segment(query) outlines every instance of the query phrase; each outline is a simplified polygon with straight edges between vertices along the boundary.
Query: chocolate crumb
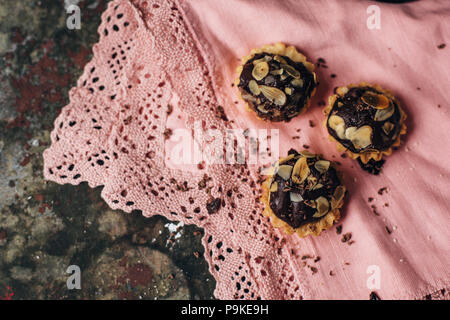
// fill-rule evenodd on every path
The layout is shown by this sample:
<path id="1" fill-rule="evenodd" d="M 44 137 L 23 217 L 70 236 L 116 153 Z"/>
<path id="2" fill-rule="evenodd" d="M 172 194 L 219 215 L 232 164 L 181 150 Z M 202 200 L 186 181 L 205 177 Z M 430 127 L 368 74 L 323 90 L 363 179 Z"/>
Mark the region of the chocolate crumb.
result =
<path id="1" fill-rule="evenodd" d="M 166 112 L 168 116 L 172 114 L 173 110 L 173 106 L 169 104 L 167 106 L 167 110 Z"/>
<path id="2" fill-rule="evenodd" d="M 317 273 L 318 269 L 314 267 L 310 267 L 311 270 L 313 274 Z"/>
<path id="3" fill-rule="evenodd" d="M 311 120 L 309 120 L 309 125 L 311 128 L 315 127 L 315 123 Z"/>
<path id="4" fill-rule="evenodd" d="M 303 147 L 303 148 L 308 149 L 309 149 L 309 145 L 304 144 Z"/>
<path id="5" fill-rule="evenodd" d="M 333 271 L 331 269 L 329 273 L 330 276 L 334 276 L 335 275 Z"/>
<path id="6" fill-rule="evenodd" d="M 370 300 L 381 300 L 379 296 L 374 292 L 371 292 L 370 295 Z"/>
<path id="7" fill-rule="evenodd" d="M 446 44 L 444 43 L 441 44 L 436 47 L 439 49 L 444 49 L 446 46 Z"/>
<path id="8" fill-rule="evenodd" d="M 313 258 L 309 255 L 303 255 L 301 259 L 304 260 Z"/>
<path id="9" fill-rule="evenodd" d="M 356 242 L 353 240 L 351 240 L 348 242 L 347 243 L 349 246 L 353 244 L 354 243 Z"/>
<path id="10" fill-rule="evenodd" d="M 392 232 L 387 225 L 386 227 L 385 225 L 385 229 L 388 234 L 391 234 Z"/>
<path id="11" fill-rule="evenodd" d="M 202 162 L 197 164 L 197 168 L 200 170 L 203 170 L 205 167 L 205 163 L 203 160 Z"/>
<path id="12" fill-rule="evenodd" d="M 379 195 L 382 195 L 383 193 L 388 191 L 388 188 L 387 187 L 383 187 L 379 189 L 378 192 Z"/>
<path id="13" fill-rule="evenodd" d="M 375 199 L 373 197 L 369 197 L 368 200 L 368 202 L 371 202 Z"/>
<path id="14" fill-rule="evenodd" d="M 170 139 L 170 137 L 171 137 L 173 133 L 172 129 L 168 128 L 164 131 L 163 135 L 166 140 Z"/>
<path id="15" fill-rule="evenodd" d="M 344 154 L 341 154 L 342 159 L 343 158 L 347 158 L 347 154 L 346 153 L 342 153 Z"/>
<path id="16" fill-rule="evenodd" d="M 336 74 L 331 74 L 331 76 L 330 74 L 331 78 L 336 78 L 337 77 Z"/>
<path id="17" fill-rule="evenodd" d="M 336 232 L 338 235 L 342 233 L 342 225 L 340 225 L 336 227 Z"/>
<path id="18" fill-rule="evenodd" d="M 375 205 L 371 205 L 371 207 L 373 214 L 377 215 L 375 216 L 379 216 L 381 215 L 377 212 L 376 207 Z"/>
<path id="19" fill-rule="evenodd" d="M 206 205 L 207 210 L 209 214 L 213 214 L 217 212 L 218 212 L 221 207 L 221 202 L 222 202 L 220 198 L 217 198 L 210 200 Z"/>
<path id="20" fill-rule="evenodd" d="M 317 256 L 314 260 L 315 263 L 321 260 L 320 256 Z"/>
<path id="21" fill-rule="evenodd" d="M 342 236 L 341 241 L 345 243 L 345 242 L 349 241 L 352 237 L 352 233 L 350 232 L 348 233 L 346 233 Z"/>

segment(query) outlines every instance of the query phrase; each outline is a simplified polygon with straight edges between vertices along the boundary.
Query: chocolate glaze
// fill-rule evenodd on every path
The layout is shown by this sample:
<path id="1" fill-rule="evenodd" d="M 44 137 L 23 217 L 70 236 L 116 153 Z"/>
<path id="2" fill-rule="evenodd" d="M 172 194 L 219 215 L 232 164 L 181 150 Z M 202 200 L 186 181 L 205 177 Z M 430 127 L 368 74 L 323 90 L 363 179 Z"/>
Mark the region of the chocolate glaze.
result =
<path id="1" fill-rule="evenodd" d="M 256 55 L 246 62 L 241 73 L 238 87 L 242 94 L 250 95 L 260 100 L 260 104 L 244 98 L 249 105 L 251 109 L 255 111 L 261 118 L 276 122 L 281 121 L 289 121 L 301 112 L 316 86 L 314 79 L 314 74 L 307 69 L 302 62 L 295 62 L 285 56 L 280 56 L 286 61 L 288 65 L 294 68 L 300 73 L 300 77 L 303 81 L 303 87 L 293 87 L 290 83 L 294 78 L 290 75 L 282 81 L 278 75 L 271 75 L 270 71 L 274 70 L 281 69 L 281 63 L 273 59 L 269 63 L 269 74 L 261 80 L 257 81 L 252 76 L 253 66 L 253 61 L 260 59 L 266 56 L 274 57 L 275 55 L 267 53 L 261 53 Z M 286 95 L 286 103 L 282 106 L 277 105 L 268 100 L 262 93 L 255 97 L 249 89 L 248 85 L 251 80 L 255 80 L 260 85 L 275 87 L 284 92 L 284 89 L 288 87 L 292 90 L 292 95 Z M 268 111 L 267 113 L 261 112 L 257 107 L 262 105 Z"/>
<path id="2" fill-rule="evenodd" d="M 314 222 L 319 220 L 323 217 L 316 218 L 312 216 L 318 211 L 304 202 L 313 201 L 321 196 L 325 197 L 330 203 L 335 190 L 341 183 L 335 168 L 331 164 L 327 171 L 321 174 L 314 166 L 314 163 L 322 158 L 317 156 L 314 158 L 308 158 L 308 166 L 312 175 L 317 179 L 317 183 L 323 184 L 322 188 L 310 191 L 307 187 L 307 180 L 300 184 L 294 183 L 291 178 L 285 180 L 277 174 L 274 175 L 271 183 L 278 182 L 278 189 L 274 192 L 270 192 L 270 198 L 269 203 L 271 209 L 276 216 L 288 224 L 293 228 L 297 228 L 309 222 Z M 291 202 L 290 197 L 290 191 L 298 193 L 303 197 L 303 201 L 299 202 Z M 283 163 L 283 165 L 290 165 L 294 166 L 298 158 L 293 158 L 288 161 Z M 296 151 L 291 150 L 289 154 L 293 153 L 299 155 Z"/>
<path id="3" fill-rule="evenodd" d="M 402 116 L 398 104 L 394 99 L 388 98 L 394 106 L 394 112 L 391 117 L 383 121 L 375 121 L 374 118 L 376 111 L 378 110 L 366 104 L 361 100 L 361 96 L 368 91 L 379 94 L 384 94 L 371 87 L 355 87 L 350 89 L 343 97 L 339 95 L 332 107 L 327 119 L 327 129 L 330 135 L 332 136 L 346 148 L 355 153 L 359 153 L 371 149 L 382 151 L 391 147 L 396 140 L 401 130 L 401 120 Z M 355 127 L 359 128 L 365 125 L 369 125 L 373 129 L 372 138 L 372 144 L 363 149 L 356 149 L 351 141 L 346 139 L 340 139 L 335 131 L 329 127 L 328 120 L 331 115 L 337 115 L 344 119 L 346 128 L 351 127 Z M 383 124 L 388 121 L 394 124 L 394 127 L 388 135 L 382 130 Z M 340 107 L 337 104 L 343 103 Z"/>

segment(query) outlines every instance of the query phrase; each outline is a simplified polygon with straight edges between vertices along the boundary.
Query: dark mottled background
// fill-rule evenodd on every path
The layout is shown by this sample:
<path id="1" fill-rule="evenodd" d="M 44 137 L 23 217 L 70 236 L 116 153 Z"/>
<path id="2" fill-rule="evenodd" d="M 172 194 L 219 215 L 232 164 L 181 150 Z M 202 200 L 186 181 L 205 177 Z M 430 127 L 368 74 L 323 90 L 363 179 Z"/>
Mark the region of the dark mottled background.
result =
<path id="1" fill-rule="evenodd" d="M 68 100 L 68 92 L 81 74 L 83 66 L 92 58 L 92 45 L 98 40 L 97 27 L 108 0 L 1 0 L 0 8 L 0 299 L 210 299 L 216 283 L 208 272 L 207 265 L 203 258 L 203 248 L 200 241 L 204 231 L 195 227 L 178 225 L 158 216 L 146 219 L 136 213 L 128 214 L 110 209 L 100 198 L 100 189 L 90 189 L 85 183 L 78 186 L 62 185 L 44 181 L 42 173 L 43 163 L 42 153 L 49 145 L 54 120 Z M 69 30 L 66 26 L 65 4 L 78 2 L 82 14 L 80 30 Z M 68 290 L 66 285 L 68 265 L 77 264 L 82 270 L 82 290 Z"/>

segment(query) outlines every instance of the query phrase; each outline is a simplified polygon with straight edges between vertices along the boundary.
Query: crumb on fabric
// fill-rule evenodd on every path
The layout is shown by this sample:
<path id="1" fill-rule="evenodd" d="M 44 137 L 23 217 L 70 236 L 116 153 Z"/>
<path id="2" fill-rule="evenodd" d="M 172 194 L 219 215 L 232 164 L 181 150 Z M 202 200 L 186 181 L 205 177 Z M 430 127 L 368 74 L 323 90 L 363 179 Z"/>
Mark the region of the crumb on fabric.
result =
<path id="1" fill-rule="evenodd" d="M 342 236 L 341 241 L 345 243 L 346 242 L 350 240 L 351 240 L 352 236 L 352 234 L 353 233 L 349 232 L 347 233 L 346 233 Z"/>

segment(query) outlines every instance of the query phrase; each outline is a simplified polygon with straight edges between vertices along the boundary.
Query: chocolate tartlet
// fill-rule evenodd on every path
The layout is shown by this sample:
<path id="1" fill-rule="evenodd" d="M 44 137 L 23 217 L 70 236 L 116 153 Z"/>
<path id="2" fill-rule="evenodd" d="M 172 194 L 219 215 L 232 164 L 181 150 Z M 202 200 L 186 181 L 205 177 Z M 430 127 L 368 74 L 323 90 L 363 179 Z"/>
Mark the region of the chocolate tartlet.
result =
<path id="1" fill-rule="evenodd" d="M 287 122 L 307 109 L 309 105 L 310 99 L 315 93 L 317 82 L 316 76 L 314 72 L 314 65 L 306 61 L 306 57 L 298 52 L 295 47 L 291 46 L 287 47 L 282 43 L 278 43 L 274 45 L 268 45 L 258 49 L 253 49 L 250 55 L 242 58 L 242 65 L 237 69 L 238 76 L 235 81 L 240 93 L 240 97 L 246 102 L 249 109 L 254 111 L 260 119 L 276 122 L 285 121 Z"/>
<path id="2" fill-rule="evenodd" d="M 296 233 L 303 238 L 310 234 L 319 235 L 321 231 L 329 228 L 340 219 L 340 209 L 347 189 L 342 185 L 340 175 L 331 161 L 322 159 L 319 155 L 312 154 L 307 151 L 297 152 L 291 148 L 287 157 L 279 160 L 272 168 L 262 186 L 262 200 L 265 205 L 264 215 L 269 216 L 274 227 L 281 228 L 288 234 Z"/>
<path id="3" fill-rule="evenodd" d="M 372 173 L 377 174 L 381 168 L 383 155 L 391 155 L 392 148 L 400 145 L 400 136 L 406 133 L 406 126 L 404 122 L 406 116 L 395 98 L 390 91 L 383 89 L 379 86 L 362 83 L 358 85 L 351 85 L 337 88 L 336 93 L 329 98 L 329 104 L 324 111 L 327 116 L 325 123 L 330 140 L 337 142 L 337 147 L 340 152 L 345 152 L 353 159 L 357 159 L 363 169 Z"/>

